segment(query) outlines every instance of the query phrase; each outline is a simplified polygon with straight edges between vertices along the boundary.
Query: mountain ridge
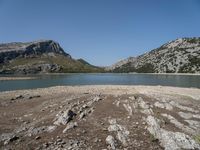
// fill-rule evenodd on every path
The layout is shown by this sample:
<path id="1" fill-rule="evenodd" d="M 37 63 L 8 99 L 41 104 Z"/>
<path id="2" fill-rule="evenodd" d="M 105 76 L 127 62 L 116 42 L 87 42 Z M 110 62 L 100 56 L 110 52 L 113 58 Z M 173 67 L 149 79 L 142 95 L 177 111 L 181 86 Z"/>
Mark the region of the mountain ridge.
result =
<path id="1" fill-rule="evenodd" d="M 101 68 L 97 67 L 87 64 L 87 65 L 77 60 L 73 59 L 71 55 L 65 52 L 63 48 L 56 42 L 52 40 L 37 40 L 39 41 L 28 42 L 22 43 L 24 42 L 18 42 L 6 43 L 0 44 L 0 73 L 3 74 L 15 74 L 15 73 L 19 74 L 46 73 L 57 72 L 55 73 L 64 72 L 101 72 L 102 70 Z"/>
<path id="2" fill-rule="evenodd" d="M 175 40 L 167 42 L 159 47 L 143 54 L 138 56 L 134 59 L 130 61 L 125 60 L 123 61 L 127 62 L 120 65 L 117 65 L 121 63 L 115 63 L 118 64 L 111 67 L 108 67 L 107 70 L 113 72 L 127 72 L 148 73 L 200 73 L 200 38 L 198 37 L 194 37 L 192 38 L 179 38 Z"/>

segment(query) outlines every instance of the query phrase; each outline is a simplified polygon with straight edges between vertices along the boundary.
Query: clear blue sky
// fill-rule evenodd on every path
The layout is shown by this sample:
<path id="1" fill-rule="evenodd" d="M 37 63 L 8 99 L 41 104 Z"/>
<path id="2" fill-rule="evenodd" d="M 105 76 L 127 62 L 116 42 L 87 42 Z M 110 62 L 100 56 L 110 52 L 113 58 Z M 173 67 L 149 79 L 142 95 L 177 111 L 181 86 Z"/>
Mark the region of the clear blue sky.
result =
<path id="1" fill-rule="evenodd" d="M 200 37 L 200 0 L 0 0 L 0 43 L 18 41 L 31 41 L 41 39 L 51 39 L 59 42 L 66 52 L 71 54 L 75 58 L 82 58 L 95 65 L 109 65 L 121 59 L 131 56 L 136 56 L 159 46 L 168 41 L 181 37 Z"/>

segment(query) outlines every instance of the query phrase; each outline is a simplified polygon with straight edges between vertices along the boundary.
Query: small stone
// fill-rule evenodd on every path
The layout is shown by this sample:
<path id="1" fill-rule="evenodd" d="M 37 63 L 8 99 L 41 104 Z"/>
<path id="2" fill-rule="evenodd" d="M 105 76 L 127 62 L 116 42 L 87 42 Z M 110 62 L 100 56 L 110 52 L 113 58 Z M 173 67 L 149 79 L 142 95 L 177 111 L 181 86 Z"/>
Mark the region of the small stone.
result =
<path id="1" fill-rule="evenodd" d="M 50 145 L 48 143 L 44 143 L 43 146 L 45 148 L 46 148 Z"/>
<path id="2" fill-rule="evenodd" d="M 136 100 L 135 96 L 131 96 L 130 98 L 129 96 L 129 99 L 134 100 Z"/>
<path id="3" fill-rule="evenodd" d="M 51 133 L 52 132 L 58 127 L 56 126 L 48 126 L 47 128 L 47 132 Z"/>
<path id="4" fill-rule="evenodd" d="M 115 141 L 115 140 L 113 136 L 109 135 L 108 135 L 106 139 L 106 143 L 110 145 L 111 149 L 115 150 L 115 144 L 116 146 Z"/>
<path id="5" fill-rule="evenodd" d="M 55 126 L 56 125 L 61 125 L 61 124 L 65 125 L 72 120 L 75 115 L 76 117 L 76 113 L 75 113 L 71 110 L 69 108 L 69 110 L 62 112 L 61 112 L 55 116 L 57 116 L 55 123 L 54 121 Z"/>
<path id="6" fill-rule="evenodd" d="M 85 109 L 86 108 L 87 108 L 89 107 L 85 104 L 81 107 Z"/>
<path id="7" fill-rule="evenodd" d="M 21 95 L 18 95 L 14 98 L 17 99 L 25 98 Z"/>
<path id="8" fill-rule="evenodd" d="M 29 99 L 38 98 L 42 96 L 39 95 L 32 95 L 34 96 L 29 96 Z"/>
<path id="9" fill-rule="evenodd" d="M 85 130 L 83 130 L 82 133 L 84 133 L 84 134 L 88 132 Z"/>
<path id="10" fill-rule="evenodd" d="M 62 139 L 59 138 L 55 141 L 58 142 L 62 142 Z"/>
<path id="11" fill-rule="evenodd" d="M 69 122 L 71 123 L 67 124 L 67 126 L 63 131 L 63 133 L 65 133 L 70 129 L 74 128 L 78 126 L 77 122 Z"/>
<path id="12" fill-rule="evenodd" d="M 42 138 L 40 136 L 37 136 L 36 135 L 35 140 L 38 140 Z"/>
<path id="13" fill-rule="evenodd" d="M 96 144 L 98 142 L 98 138 L 95 138 L 94 141 Z"/>
<path id="14" fill-rule="evenodd" d="M 15 135 L 13 135 L 13 136 L 9 138 L 6 140 L 5 139 L 4 145 L 6 145 L 11 142 L 15 141 L 19 139 L 20 138 Z"/>
<path id="15" fill-rule="evenodd" d="M 79 118 L 82 119 L 86 116 L 87 112 L 85 111 L 84 111 L 80 114 Z"/>

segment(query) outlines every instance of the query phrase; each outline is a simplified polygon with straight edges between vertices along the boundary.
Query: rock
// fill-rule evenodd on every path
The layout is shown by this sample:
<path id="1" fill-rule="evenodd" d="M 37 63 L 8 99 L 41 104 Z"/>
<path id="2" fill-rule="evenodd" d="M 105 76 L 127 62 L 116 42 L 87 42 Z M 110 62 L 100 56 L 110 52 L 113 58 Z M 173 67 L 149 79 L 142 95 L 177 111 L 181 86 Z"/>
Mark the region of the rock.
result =
<path id="1" fill-rule="evenodd" d="M 98 142 L 98 138 L 96 138 L 98 137 L 94 138 L 94 142 L 97 143 Z"/>
<path id="2" fill-rule="evenodd" d="M 124 130 L 120 131 L 118 131 L 117 134 L 117 138 L 120 142 L 121 140 L 121 143 L 125 146 L 127 146 L 127 143 L 129 132 L 130 131 Z"/>
<path id="3" fill-rule="evenodd" d="M 51 133 L 52 132 L 58 127 L 56 126 L 48 126 L 47 128 L 47 132 Z"/>
<path id="4" fill-rule="evenodd" d="M 187 119 L 195 118 L 200 119 L 200 115 L 189 113 L 182 112 L 178 112 L 178 113 L 182 118 Z"/>
<path id="5" fill-rule="evenodd" d="M 101 100 L 102 99 L 98 96 L 95 96 L 93 100 L 95 102 L 97 102 Z"/>
<path id="6" fill-rule="evenodd" d="M 62 139 L 59 138 L 55 141 L 58 142 L 62 142 Z"/>
<path id="7" fill-rule="evenodd" d="M 114 131 L 118 134 L 116 136 L 119 141 L 121 141 L 121 142 L 125 147 L 127 144 L 127 143 L 129 132 L 130 131 L 126 130 L 126 128 L 118 124 L 117 125 L 116 119 L 111 119 L 110 121 L 109 119 L 110 126 L 108 127 L 108 131 L 110 132 Z"/>
<path id="8" fill-rule="evenodd" d="M 89 114 L 93 112 L 94 110 L 93 106 L 92 108 L 82 111 L 79 116 L 79 119 L 83 119 L 85 117 Z"/>
<path id="9" fill-rule="evenodd" d="M 39 134 L 46 132 L 50 133 L 54 131 L 57 127 L 58 126 L 41 126 L 39 127 L 34 128 L 34 127 L 29 128 L 28 132 L 27 130 L 27 135 L 30 136 L 36 135 Z"/>
<path id="10" fill-rule="evenodd" d="M 36 140 L 41 139 L 41 137 L 40 136 L 36 136 L 35 139 Z"/>
<path id="11" fill-rule="evenodd" d="M 196 113 L 200 112 L 198 110 L 194 110 L 193 108 L 181 105 L 178 103 L 174 101 L 171 101 L 170 103 L 171 105 L 176 107 L 182 110 L 191 112 Z"/>
<path id="12" fill-rule="evenodd" d="M 185 121 L 189 124 L 190 128 L 192 128 L 198 131 L 195 132 L 200 132 L 200 121 L 190 120 L 183 120 Z"/>
<path id="13" fill-rule="evenodd" d="M 62 125 L 60 124 L 65 125 L 72 120 L 75 115 L 76 117 L 76 113 L 75 113 L 71 110 L 69 108 L 69 110 L 62 112 L 60 112 L 60 113 L 56 115 L 56 118 L 54 122 L 55 125 Z"/>
<path id="14" fill-rule="evenodd" d="M 153 113 L 152 109 L 151 109 L 149 104 L 147 104 L 140 96 L 138 99 L 138 105 L 142 108 L 141 112 L 147 115 L 152 115 Z"/>
<path id="15" fill-rule="evenodd" d="M 89 106 L 85 104 L 81 107 L 84 109 L 89 108 Z"/>
<path id="16" fill-rule="evenodd" d="M 149 132 L 156 138 L 161 142 L 161 147 L 162 145 L 165 149 L 166 150 L 171 150 L 188 149 L 200 149 L 200 145 L 195 142 L 191 137 L 183 133 L 177 132 L 168 131 L 160 127 L 160 121 L 154 117 L 152 116 L 148 116 L 146 122 L 147 120 L 148 128 Z"/>
<path id="17" fill-rule="evenodd" d="M 13 137 L 15 135 L 12 133 L 3 133 L 1 134 L 0 135 L 0 142 L 4 141 Z"/>
<path id="18" fill-rule="evenodd" d="M 128 98 L 132 100 L 134 100 L 132 101 L 136 100 L 135 96 L 131 96 L 131 97 Z"/>
<path id="19" fill-rule="evenodd" d="M 19 137 L 15 135 L 13 135 L 13 136 L 4 141 L 4 145 L 6 145 L 11 142 L 15 141 L 19 139 Z"/>
<path id="20" fill-rule="evenodd" d="M 191 128 L 183 124 L 176 119 L 172 116 L 168 114 L 161 114 L 162 116 L 168 118 L 172 124 L 173 124 L 180 129 L 190 134 L 195 134 L 195 131 Z"/>
<path id="21" fill-rule="evenodd" d="M 185 119 L 189 119 L 193 117 L 193 114 L 192 113 L 178 112 L 178 113 L 181 117 Z"/>
<path id="22" fill-rule="evenodd" d="M 86 110 L 82 112 L 81 113 L 79 117 L 79 119 L 83 119 L 87 114 L 87 111 Z"/>
<path id="23" fill-rule="evenodd" d="M 13 98 L 11 98 L 11 101 L 21 99 L 25 98 L 24 97 L 23 95 L 17 95 Z"/>
<path id="24" fill-rule="evenodd" d="M 173 108 L 171 104 L 167 103 L 154 102 L 156 103 L 153 105 L 159 108 L 170 110 L 174 109 Z"/>
<path id="25" fill-rule="evenodd" d="M 115 150 L 116 148 L 115 149 L 116 142 L 113 136 L 109 135 L 108 135 L 106 139 L 106 143 L 110 145 L 111 149 Z"/>
<path id="26" fill-rule="evenodd" d="M 25 98 L 21 95 L 17 95 L 15 98 L 16 99 L 20 99 Z"/>
<path id="27" fill-rule="evenodd" d="M 49 146 L 49 144 L 48 143 L 44 143 L 43 146 L 44 148 L 48 148 Z"/>
<path id="28" fill-rule="evenodd" d="M 70 129 L 74 128 L 78 126 L 77 122 L 72 122 L 68 123 L 66 127 L 63 131 L 63 133 L 65 133 Z"/>
<path id="29" fill-rule="evenodd" d="M 32 95 L 34 96 L 29 96 L 28 99 L 38 98 L 42 96 L 39 95 Z"/>
<path id="30" fill-rule="evenodd" d="M 132 107 L 128 104 L 123 104 L 124 108 L 126 109 L 130 116 L 131 116 L 133 111 L 132 112 Z"/>
<path id="31" fill-rule="evenodd" d="M 84 134 L 88 132 L 85 130 L 82 131 L 83 135 Z"/>
<path id="32" fill-rule="evenodd" d="M 120 101 L 117 101 L 116 104 L 117 107 L 119 107 L 120 103 Z"/>
<path id="33" fill-rule="evenodd" d="M 47 131 L 47 126 L 41 126 L 39 127 L 35 127 L 37 128 L 31 127 L 28 131 L 28 135 L 31 136 L 35 135 L 40 134 Z"/>

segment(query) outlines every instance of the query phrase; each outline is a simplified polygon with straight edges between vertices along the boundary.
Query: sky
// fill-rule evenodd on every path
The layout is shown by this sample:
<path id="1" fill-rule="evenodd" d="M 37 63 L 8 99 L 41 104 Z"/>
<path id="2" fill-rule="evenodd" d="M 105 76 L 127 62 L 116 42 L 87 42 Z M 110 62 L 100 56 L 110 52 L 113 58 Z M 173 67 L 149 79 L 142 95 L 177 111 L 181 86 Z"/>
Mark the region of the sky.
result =
<path id="1" fill-rule="evenodd" d="M 71 55 L 74 59 L 82 58 L 94 65 L 101 66 L 107 66 L 130 56 L 137 56 L 158 47 L 167 42 L 182 37 L 200 37 L 200 0 L 0 0 L 0 43 L 15 42 L 25 42 L 43 39 L 49 39 L 57 41 L 65 51 Z"/>

